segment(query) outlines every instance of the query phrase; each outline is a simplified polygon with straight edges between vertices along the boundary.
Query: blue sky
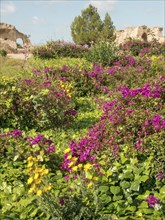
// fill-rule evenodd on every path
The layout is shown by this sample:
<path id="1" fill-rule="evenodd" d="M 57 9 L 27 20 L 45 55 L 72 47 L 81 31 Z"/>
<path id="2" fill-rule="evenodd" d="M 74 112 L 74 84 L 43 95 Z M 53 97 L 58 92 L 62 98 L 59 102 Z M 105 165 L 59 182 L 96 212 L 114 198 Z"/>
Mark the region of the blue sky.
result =
<path id="1" fill-rule="evenodd" d="M 88 0 L 73 0 L 75 1 L 67 0 L 66 1 L 60 0 L 47 0 L 43 1 L 33 0 L 16 0 L 10 1 L 4 0 L 0 0 L 1 8 L 0 6 L 1 14 L 1 22 L 9 23 L 10 24 L 15 25 L 17 29 L 21 32 L 31 36 L 30 39 L 33 45 L 45 43 L 50 40 L 62 40 L 71 42 L 72 40 L 70 32 L 70 26 L 76 16 L 80 15 L 82 10 L 84 10 L 90 3 L 97 8 L 100 15 L 101 19 L 104 19 L 105 12 L 109 13 L 116 28 L 117 29 L 123 29 L 127 27 L 134 26 L 138 26 L 145 25 L 153 27 L 154 26 L 161 26 L 165 31 L 165 16 L 164 12 L 165 4 L 165 0 L 107 0 L 98 1 Z"/>

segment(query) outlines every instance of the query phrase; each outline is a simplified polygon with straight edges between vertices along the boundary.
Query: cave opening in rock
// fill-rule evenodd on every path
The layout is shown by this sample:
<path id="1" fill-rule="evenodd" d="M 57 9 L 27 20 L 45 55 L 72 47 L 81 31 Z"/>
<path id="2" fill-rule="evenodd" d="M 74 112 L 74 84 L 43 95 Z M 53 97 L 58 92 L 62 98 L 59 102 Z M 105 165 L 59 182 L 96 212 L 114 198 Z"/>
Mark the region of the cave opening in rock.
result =
<path id="1" fill-rule="evenodd" d="M 18 38 L 16 39 L 17 49 L 22 49 L 24 45 L 23 40 L 20 38 Z"/>

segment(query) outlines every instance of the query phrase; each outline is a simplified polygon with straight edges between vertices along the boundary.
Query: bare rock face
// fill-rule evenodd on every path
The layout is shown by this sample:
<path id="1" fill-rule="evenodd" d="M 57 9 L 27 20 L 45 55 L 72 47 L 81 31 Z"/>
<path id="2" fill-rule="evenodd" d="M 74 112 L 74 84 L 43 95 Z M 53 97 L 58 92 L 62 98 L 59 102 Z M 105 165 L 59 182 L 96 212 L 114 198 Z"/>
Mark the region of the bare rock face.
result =
<path id="1" fill-rule="evenodd" d="M 150 28 L 146 26 L 138 26 L 136 27 L 129 27 L 123 30 L 119 30 L 115 31 L 116 36 L 116 40 L 115 40 L 117 45 L 123 44 L 127 41 L 132 39 L 133 40 L 138 40 L 146 42 L 150 42 L 154 39 L 153 38 L 157 40 L 160 44 L 161 43 L 165 42 L 165 37 L 163 37 L 163 32 L 162 34 L 163 28 L 161 27 L 150 27 Z"/>
<path id="2" fill-rule="evenodd" d="M 30 49 L 32 46 L 32 45 L 30 41 L 28 36 L 18 31 L 15 27 L 15 26 L 8 24 L 4 23 L 0 23 L 0 47 L 1 51 L 3 49 L 10 53 L 16 53 L 18 48 L 17 43 L 16 44 L 17 39 L 22 39 L 23 44 L 23 48 L 25 46 L 28 46 Z"/>

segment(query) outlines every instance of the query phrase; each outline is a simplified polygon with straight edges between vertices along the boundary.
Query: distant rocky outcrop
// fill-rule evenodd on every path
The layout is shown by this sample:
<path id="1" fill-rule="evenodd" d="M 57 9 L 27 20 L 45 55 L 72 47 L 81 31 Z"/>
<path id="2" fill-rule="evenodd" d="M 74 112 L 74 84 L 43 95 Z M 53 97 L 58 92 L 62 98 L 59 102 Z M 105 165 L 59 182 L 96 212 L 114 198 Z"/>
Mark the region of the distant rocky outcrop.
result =
<path id="1" fill-rule="evenodd" d="M 161 43 L 165 42 L 165 37 L 163 37 L 163 28 L 161 27 L 148 27 L 144 25 L 143 26 L 131 27 L 129 27 L 123 30 L 116 30 L 115 32 L 116 36 L 116 40 L 115 40 L 117 45 L 123 44 L 127 41 L 132 39 L 133 40 L 139 40 L 147 42 L 151 42 L 153 39 L 153 38 L 157 40 L 160 44 Z"/>
<path id="2" fill-rule="evenodd" d="M 18 31 L 15 26 L 8 24 L 4 23 L 0 23 L 0 47 L 1 51 L 3 49 L 7 51 L 9 53 L 16 53 L 19 49 L 16 41 L 18 40 L 16 39 L 22 39 L 23 44 L 23 48 L 25 46 L 32 47 L 32 45 L 30 41 L 28 36 Z"/>

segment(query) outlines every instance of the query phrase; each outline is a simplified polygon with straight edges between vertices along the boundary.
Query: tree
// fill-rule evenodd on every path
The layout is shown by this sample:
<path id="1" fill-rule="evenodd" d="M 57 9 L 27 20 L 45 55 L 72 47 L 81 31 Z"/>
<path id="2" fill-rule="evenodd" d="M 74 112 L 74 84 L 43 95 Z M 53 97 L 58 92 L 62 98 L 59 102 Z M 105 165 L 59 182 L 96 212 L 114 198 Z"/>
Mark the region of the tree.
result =
<path id="1" fill-rule="evenodd" d="M 103 23 L 103 27 L 101 32 L 101 36 L 100 39 L 106 41 L 110 41 L 110 42 L 114 40 L 115 38 L 114 32 L 115 28 L 115 26 L 114 26 L 110 16 L 107 12 L 105 15 L 105 17 Z"/>
<path id="2" fill-rule="evenodd" d="M 90 46 L 98 41 L 99 37 L 100 36 L 98 36 L 102 29 L 103 25 L 103 24 L 97 11 L 97 10 L 98 9 L 91 5 L 88 5 L 90 6 L 81 12 L 81 16 L 75 17 L 75 18 L 71 25 L 71 34 L 74 42 L 77 44 L 85 45 L 86 43 L 89 47 Z"/>

